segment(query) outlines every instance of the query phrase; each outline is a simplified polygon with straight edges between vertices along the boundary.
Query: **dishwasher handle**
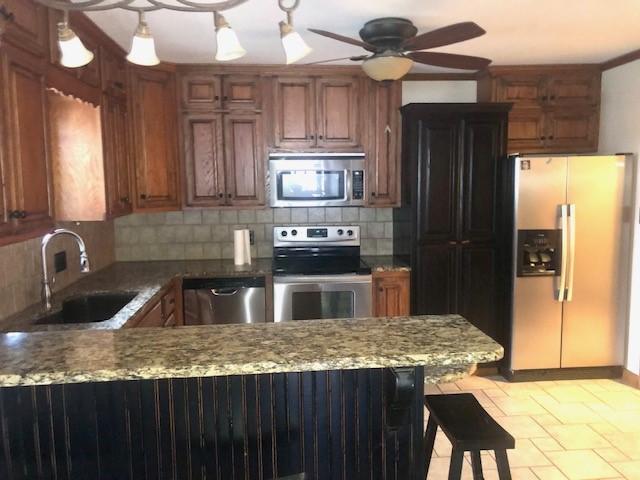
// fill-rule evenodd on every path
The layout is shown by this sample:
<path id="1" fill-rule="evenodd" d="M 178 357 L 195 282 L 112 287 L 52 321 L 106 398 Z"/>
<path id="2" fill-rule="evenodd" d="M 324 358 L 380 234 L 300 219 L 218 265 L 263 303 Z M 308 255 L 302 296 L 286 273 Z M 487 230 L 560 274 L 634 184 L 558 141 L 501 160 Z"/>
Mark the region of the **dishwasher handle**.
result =
<path id="1" fill-rule="evenodd" d="M 239 289 L 227 288 L 219 288 L 217 289 L 213 288 L 215 289 L 210 289 L 211 293 L 215 296 L 223 297 L 236 295 L 238 293 Z"/>

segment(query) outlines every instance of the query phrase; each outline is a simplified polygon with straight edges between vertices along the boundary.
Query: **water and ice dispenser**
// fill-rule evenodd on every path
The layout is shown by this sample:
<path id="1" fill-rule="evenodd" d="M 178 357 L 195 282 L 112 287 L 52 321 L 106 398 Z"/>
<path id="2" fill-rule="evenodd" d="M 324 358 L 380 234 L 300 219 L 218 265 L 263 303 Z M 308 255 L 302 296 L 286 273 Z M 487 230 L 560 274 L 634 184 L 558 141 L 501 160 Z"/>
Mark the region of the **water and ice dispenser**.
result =
<path id="1" fill-rule="evenodd" d="M 521 277 L 532 276 L 555 276 L 560 275 L 561 243 L 561 230 L 518 230 L 517 271 L 517 276 Z"/>

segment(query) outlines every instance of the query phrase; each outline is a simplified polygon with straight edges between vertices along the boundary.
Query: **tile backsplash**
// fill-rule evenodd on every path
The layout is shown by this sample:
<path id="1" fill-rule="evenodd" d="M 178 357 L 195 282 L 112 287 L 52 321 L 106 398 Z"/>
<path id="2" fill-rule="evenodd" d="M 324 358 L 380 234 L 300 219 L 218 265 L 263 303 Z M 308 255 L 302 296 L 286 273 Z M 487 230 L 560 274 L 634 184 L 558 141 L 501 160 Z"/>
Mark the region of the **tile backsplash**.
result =
<path id="1" fill-rule="evenodd" d="M 21 242 L 0 247 L 0 319 L 4 318 L 20 311 L 32 304 L 41 301 L 42 268 L 41 261 L 41 244 L 42 236 Z M 114 229 L 113 222 L 94 222 L 68 223 L 64 222 L 56 226 L 69 229 L 81 235 L 85 241 L 90 260 L 92 273 L 114 263 Z M 67 269 L 55 275 L 55 283 L 51 286 L 54 292 L 67 286 L 80 278 L 79 263 L 79 252 L 75 240 L 68 236 L 60 236 L 51 241 L 48 250 L 49 271 L 53 274 L 53 254 L 65 250 L 67 255 Z"/>
<path id="2" fill-rule="evenodd" d="M 361 226 L 362 255 L 391 255 L 393 236 L 392 208 L 379 208 L 335 207 L 331 208 L 284 208 L 257 210 L 212 210 L 208 209 L 161 213 L 135 214 L 120 218 L 115 220 L 116 261 L 206 259 L 233 258 L 233 229 L 238 228 L 248 228 L 254 231 L 255 243 L 252 247 L 252 258 L 272 257 L 273 227 L 279 225 L 302 224 L 328 224 L 347 223 Z"/>

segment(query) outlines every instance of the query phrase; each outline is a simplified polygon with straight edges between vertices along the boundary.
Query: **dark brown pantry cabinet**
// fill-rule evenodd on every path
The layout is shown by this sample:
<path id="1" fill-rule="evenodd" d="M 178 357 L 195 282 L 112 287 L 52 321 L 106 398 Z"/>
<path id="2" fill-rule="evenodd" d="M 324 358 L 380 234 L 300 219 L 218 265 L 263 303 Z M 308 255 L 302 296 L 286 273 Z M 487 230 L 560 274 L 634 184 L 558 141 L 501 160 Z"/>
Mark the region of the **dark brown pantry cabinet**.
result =
<path id="1" fill-rule="evenodd" d="M 402 108 L 403 126 L 403 179 L 402 206 L 394 210 L 394 253 L 408 259 L 412 268 L 411 291 L 412 314 L 461 314 L 477 327 L 504 345 L 508 320 L 508 302 L 510 287 L 510 251 L 512 186 L 506 152 L 508 114 L 510 105 L 500 104 L 411 104 Z"/>

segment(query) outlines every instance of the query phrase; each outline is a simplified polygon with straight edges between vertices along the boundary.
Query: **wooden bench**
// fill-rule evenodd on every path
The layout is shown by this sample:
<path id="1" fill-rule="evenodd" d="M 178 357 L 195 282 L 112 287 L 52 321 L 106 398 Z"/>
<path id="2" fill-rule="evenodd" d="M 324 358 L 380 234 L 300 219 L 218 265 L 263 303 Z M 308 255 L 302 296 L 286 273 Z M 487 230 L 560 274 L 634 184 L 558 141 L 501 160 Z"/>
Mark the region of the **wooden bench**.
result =
<path id="1" fill-rule="evenodd" d="M 426 464 L 426 473 L 428 473 L 438 426 L 452 443 L 452 449 L 448 480 L 459 480 L 461 477 L 464 452 L 470 451 L 471 455 L 473 480 L 483 480 L 480 450 L 494 450 L 500 480 L 511 480 L 511 475 L 506 450 L 515 448 L 515 439 L 495 421 L 484 409 L 470 392 L 461 394 L 429 395 L 425 396 L 425 405 L 430 413 L 424 439 Z"/>

